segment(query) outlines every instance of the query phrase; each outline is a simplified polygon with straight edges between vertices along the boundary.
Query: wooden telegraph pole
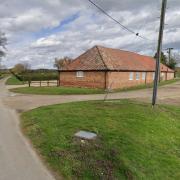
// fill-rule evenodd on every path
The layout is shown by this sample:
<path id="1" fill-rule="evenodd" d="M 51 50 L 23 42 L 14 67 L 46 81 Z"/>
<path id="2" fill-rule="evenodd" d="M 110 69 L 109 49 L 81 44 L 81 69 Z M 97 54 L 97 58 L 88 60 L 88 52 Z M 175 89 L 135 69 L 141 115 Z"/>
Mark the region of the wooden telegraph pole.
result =
<path id="1" fill-rule="evenodd" d="M 159 82 L 160 74 L 160 62 L 161 56 L 162 46 L 163 34 L 164 28 L 165 18 L 165 14 L 166 10 L 167 0 L 162 0 L 161 16 L 160 23 L 159 36 L 158 40 L 157 55 L 156 64 L 155 77 L 154 82 L 153 93 L 152 102 L 152 106 L 155 106 L 157 98 L 158 80 Z"/>
<path id="2" fill-rule="evenodd" d="M 175 48 L 167 48 L 168 52 L 167 51 L 168 55 L 168 60 L 170 63 L 171 57 L 171 51 Z"/>

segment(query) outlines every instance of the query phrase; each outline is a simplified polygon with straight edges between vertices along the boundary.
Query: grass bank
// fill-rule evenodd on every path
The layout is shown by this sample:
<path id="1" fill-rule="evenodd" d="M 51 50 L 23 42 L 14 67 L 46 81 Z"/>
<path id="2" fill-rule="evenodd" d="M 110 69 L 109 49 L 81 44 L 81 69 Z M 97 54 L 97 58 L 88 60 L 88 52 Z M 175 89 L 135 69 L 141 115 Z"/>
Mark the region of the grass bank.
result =
<path id="1" fill-rule="evenodd" d="M 65 179 L 153 179 L 180 179 L 180 154 L 179 150 L 180 144 L 180 108 L 173 106 L 157 106 L 154 110 L 150 105 L 142 103 L 137 103 L 125 100 L 119 101 L 96 101 L 72 103 L 43 107 L 26 112 L 22 114 L 22 127 L 24 132 L 31 140 L 34 146 L 54 170 L 65 177 Z M 82 141 L 73 137 L 75 133 L 80 130 L 86 130 L 98 133 L 98 139 L 91 141 Z"/>
<path id="2" fill-rule="evenodd" d="M 14 76 L 11 76 L 11 77 L 7 79 L 6 84 L 7 85 L 23 85 L 23 82 L 19 80 Z"/>

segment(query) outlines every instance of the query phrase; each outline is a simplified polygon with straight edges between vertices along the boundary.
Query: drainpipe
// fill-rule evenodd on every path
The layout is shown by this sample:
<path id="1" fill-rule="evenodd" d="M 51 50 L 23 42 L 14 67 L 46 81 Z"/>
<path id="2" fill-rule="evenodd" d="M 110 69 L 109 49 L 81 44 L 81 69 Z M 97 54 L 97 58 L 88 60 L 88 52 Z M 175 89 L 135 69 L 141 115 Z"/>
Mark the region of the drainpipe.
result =
<path id="1" fill-rule="evenodd" d="M 105 71 L 105 88 L 104 88 L 106 91 L 107 87 L 107 71 Z"/>
<path id="2" fill-rule="evenodd" d="M 60 86 L 60 70 L 58 70 L 59 76 L 58 80 L 59 78 L 58 82 L 59 80 L 58 86 Z"/>
<path id="3" fill-rule="evenodd" d="M 147 73 L 149 72 L 145 72 L 145 86 L 147 83 Z"/>

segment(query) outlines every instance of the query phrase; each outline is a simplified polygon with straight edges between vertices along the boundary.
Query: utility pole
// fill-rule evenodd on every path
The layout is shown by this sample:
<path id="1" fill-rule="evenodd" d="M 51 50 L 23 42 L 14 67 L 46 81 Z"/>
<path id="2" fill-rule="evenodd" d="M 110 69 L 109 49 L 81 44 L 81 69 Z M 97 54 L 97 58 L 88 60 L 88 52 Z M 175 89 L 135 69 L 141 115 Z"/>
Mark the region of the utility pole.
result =
<path id="1" fill-rule="evenodd" d="M 171 51 L 175 48 L 167 48 L 168 52 L 167 51 L 168 55 L 168 60 L 170 64 L 171 56 Z"/>
<path id="2" fill-rule="evenodd" d="M 159 37 L 158 40 L 157 55 L 156 63 L 155 76 L 154 82 L 153 93 L 152 102 L 152 106 L 155 106 L 157 98 L 157 91 L 158 85 L 158 81 L 160 77 L 160 62 L 161 56 L 162 46 L 163 34 L 165 21 L 165 17 L 167 2 L 167 0 L 162 0 L 161 16 L 160 21 Z"/>

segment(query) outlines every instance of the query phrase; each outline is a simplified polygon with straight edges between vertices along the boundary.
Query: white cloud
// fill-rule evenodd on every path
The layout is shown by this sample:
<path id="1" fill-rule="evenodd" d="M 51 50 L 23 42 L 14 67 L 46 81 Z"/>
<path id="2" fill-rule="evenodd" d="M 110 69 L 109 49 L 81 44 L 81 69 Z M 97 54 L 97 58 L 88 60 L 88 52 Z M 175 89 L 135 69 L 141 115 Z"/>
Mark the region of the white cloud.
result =
<path id="1" fill-rule="evenodd" d="M 36 48 L 40 47 L 44 47 L 55 46 L 62 44 L 61 43 L 58 39 L 57 41 L 57 37 L 54 35 L 52 36 L 51 36 L 47 38 L 41 38 L 36 41 L 37 42 L 33 42 L 31 46 Z"/>
<path id="2" fill-rule="evenodd" d="M 139 33 L 144 36 L 154 41 L 146 41 L 139 38 L 122 29 L 118 24 L 116 24 L 105 16 L 87 1 L 77 0 L 70 0 L 66 1 L 62 0 L 30 0 L 26 1 L 22 0 L 7 0 L 0 5 L 0 25 L 7 34 L 8 40 L 9 40 L 8 53 L 5 64 L 8 66 L 12 66 L 18 62 L 28 61 L 34 69 L 41 66 L 52 67 L 53 63 L 55 57 L 69 56 L 74 58 L 87 49 L 96 44 L 138 52 L 151 55 L 155 52 L 156 48 L 159 24 L 159 19 L 157 18 L 160 14 L 160 0 L 154 0 L 150 1 L 144 0 L 139 0 L 135 2 L 134 0 L 124 0 L 120 1 L 114 0 L 93 0 L 102 6 L 107 12 L 134 31 Z M 168 2 L 168 7 L 166 19 L 166 25 L 164 37 L 164 47 L 173 47 L 178 50 L 180 46 L 180 30 L 179 25 L 180 11 L 178 8 L 180 4 L 179 0 L 172 0 Z M 64 24 L 63 28 L 56 31 L 49 31 L 52 33 L 46 33 L 46 30 L 51 30 L 56 27 L 61 23 L 65 23 L 67 19 L 78 12 L 80 16 L 68 24 Z"/>

